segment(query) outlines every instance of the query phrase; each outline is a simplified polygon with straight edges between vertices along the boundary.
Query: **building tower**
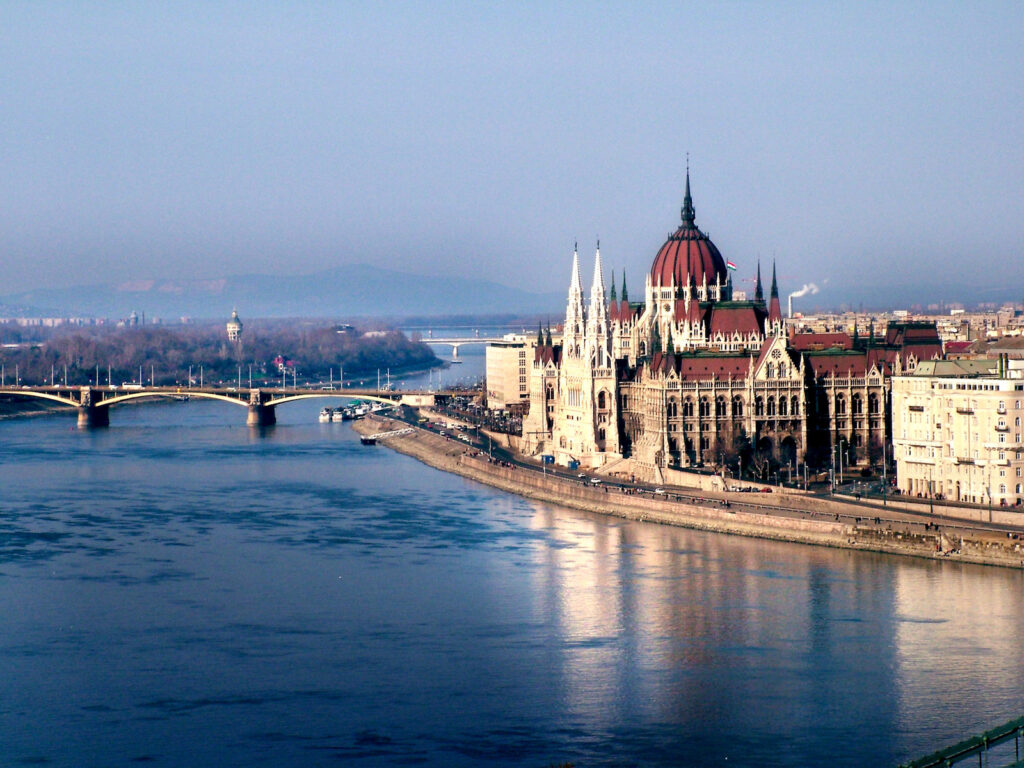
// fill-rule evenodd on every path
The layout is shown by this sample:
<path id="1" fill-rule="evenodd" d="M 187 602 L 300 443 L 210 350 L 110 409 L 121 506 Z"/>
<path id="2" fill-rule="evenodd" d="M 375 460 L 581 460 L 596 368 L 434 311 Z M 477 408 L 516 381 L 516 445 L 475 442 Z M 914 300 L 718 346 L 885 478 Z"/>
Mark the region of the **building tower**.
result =
<path id="1" fill-rule="evenodd" d="M 226 329 L 228 340 L 236 344 L 241 342 L 241 337 L 243 329 L 243 324 L 239 317 L 236 309 L 233 309 L 231 317 L 226 324 Z"/>

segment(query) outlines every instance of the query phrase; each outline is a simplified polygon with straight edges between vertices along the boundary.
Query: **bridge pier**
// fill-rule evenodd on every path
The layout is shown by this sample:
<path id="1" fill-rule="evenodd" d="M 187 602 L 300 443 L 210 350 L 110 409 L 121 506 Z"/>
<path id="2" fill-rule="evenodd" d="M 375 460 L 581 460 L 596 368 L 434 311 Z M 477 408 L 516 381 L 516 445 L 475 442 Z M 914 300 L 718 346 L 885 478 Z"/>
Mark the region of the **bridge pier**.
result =
<path id="1" fill-rule="evenodd" d="M 250 404 L 248 408 L 248 412 L 246 424 L 250 427 L 261 427 L 276 425 L 276 415 L 274 406 L 255 404 Z"/>
<path id="2" fill-rule="evenodd" d="M 253 389 L 249 395 L 247 422 L 247 426 L 252 427 L 264 427 L 276 424 L 275 406 L 264 404 L 268 398 L 258 389 Z"/>
<path id="3" fill-rule="evenodd" d="M 79 429 L 85 429 L 109 427 L 109 408 L 89 404 L 78 407 L 78 418 L 77 425 Z"/>

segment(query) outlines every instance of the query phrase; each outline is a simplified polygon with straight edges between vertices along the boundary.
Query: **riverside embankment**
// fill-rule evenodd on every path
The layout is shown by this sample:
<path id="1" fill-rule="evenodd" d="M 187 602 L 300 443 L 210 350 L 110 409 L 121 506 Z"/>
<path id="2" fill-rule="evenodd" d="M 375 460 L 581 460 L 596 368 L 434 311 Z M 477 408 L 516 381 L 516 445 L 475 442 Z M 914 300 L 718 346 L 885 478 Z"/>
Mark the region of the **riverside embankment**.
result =
<path id="1" fill-rule="evenodd" d="M 417 428 L 413 432 L 380 440 L 382 444 L 433 467 L 535 500 L 613 516 L 724 533 L 834 547 L 1024 569 L 1024 526 L 1016 531 L 1001 527 L 985 527 L 962 521 L 940 520 L 921 515 L 819 498 L 753 498 L 754 494 L 725 493 L 709 494 L 698 489 L 669 489 L 669 494 L 653 494 L 639 489 L 582 483 L 578 480 L 489 459 L 488 455 L 458 440 Z M 380 433 L 407 424 L 376 416 L 353 424 L 360 434 Z"/>

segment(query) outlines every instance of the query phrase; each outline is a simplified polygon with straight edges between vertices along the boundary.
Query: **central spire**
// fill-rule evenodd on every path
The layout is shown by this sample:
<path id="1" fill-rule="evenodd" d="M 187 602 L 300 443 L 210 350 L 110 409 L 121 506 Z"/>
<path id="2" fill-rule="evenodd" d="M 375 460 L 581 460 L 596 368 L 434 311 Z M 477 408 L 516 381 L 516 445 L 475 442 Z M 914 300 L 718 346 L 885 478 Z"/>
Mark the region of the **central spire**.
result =
<path id="1" fill-rule="evenodd" d="M 681 211 L 681 217 L 683 225 L 693 228 L 695 225 L 695 210 L 692 201 L 690 186 L 689 170 L 687 159 L 686 180 L 684 201 Z"/>

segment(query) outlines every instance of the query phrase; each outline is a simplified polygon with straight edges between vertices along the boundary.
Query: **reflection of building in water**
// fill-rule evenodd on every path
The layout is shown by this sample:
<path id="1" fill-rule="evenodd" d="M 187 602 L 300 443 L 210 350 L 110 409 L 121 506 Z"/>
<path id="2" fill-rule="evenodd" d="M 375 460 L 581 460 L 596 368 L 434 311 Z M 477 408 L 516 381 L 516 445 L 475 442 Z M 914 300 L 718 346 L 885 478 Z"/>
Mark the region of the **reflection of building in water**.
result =
<path id="1" fill-rule="evenodd" d="M 1024 687 L 1024 622 L 1019 621 L 1022 608 L 1020 572 L 818 548 L 640 523 L 534 504 L 532 527 L 546 534 L 537 540 L 534 594 L 538 625 L 548 628 L 556 686 L 564 695 L 564 707 L 596 728 L 620 729 L 656 723 L 670 728 L 679 764 L 707 762 L 708 724 L 727 724 L 735 754 L 778 756 L 779 744 L 799 756 L 803 745 L 820 739 L 823 728 L 837 733 L 894 734 L 892 744 L 908 743 L 907 731 L 935 734 L 940 721 L 948 730 L 939 741 L 957 737 L 965 716 L 983 726 L 1015 713 L 992 709 L 992 702 L 1016 701 Z M 926 752 L 931 742 L 916 745 L 906 753 Z"/>

